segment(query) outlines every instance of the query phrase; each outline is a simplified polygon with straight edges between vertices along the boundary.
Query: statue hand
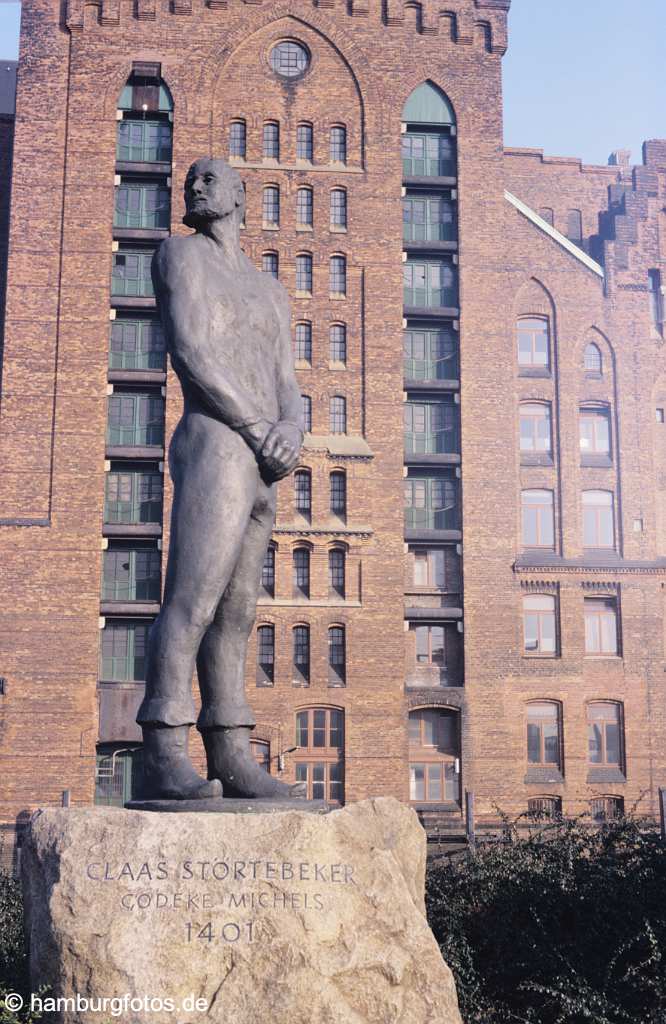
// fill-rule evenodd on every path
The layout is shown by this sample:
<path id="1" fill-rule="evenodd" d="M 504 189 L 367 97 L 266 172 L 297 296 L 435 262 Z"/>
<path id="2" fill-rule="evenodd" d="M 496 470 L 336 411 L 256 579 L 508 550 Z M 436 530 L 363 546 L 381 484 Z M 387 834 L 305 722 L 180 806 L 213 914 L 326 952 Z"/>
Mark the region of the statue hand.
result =
<path id="1" fill-rule="evenodd" d="M 297 425 L 286 421 L 280 421 L 271 430 L 265 440 L 258 456 L 260 467 L 274 480 L 279 480 L 291 473 L 298 462 L 302 440 L 302 433 Z"/>

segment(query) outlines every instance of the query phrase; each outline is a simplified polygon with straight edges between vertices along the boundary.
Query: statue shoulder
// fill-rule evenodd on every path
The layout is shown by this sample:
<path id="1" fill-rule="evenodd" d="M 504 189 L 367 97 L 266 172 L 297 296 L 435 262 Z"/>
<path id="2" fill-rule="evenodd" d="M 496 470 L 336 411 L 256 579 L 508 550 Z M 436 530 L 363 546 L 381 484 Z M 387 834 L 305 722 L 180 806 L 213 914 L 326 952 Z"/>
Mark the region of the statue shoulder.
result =
<path id="1" fill-rule="evenodd" d="M 184 236 L 172 236 L 164 240 L 157 249 L 153 257 L 153 273 L 158 275 L 163 281 L 173 277 L 198 258 L 198 238 L 196 234 Z"/>

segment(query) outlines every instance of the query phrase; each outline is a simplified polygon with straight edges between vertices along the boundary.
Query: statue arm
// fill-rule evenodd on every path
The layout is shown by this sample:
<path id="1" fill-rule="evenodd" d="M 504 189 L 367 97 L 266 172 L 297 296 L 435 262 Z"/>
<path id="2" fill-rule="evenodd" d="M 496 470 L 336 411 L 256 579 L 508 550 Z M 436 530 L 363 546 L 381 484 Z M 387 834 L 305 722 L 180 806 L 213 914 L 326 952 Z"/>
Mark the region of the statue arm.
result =
<path id="1" fill-rule="evenodd" d="M 256 454 L 274 424 L 262 415 L 251 396 L 228 367 L 220 364 L 219 355 L 210 343 L 206 298 L 202 290 L 200 272 L 195 262 L 171 251 L 169 245 L 163 244 L 154 255 L 152 267 L 153 280 L 173 366 L 181 380 L 186 380 L 196 391 L 217 418 L 239 433 Z"/>

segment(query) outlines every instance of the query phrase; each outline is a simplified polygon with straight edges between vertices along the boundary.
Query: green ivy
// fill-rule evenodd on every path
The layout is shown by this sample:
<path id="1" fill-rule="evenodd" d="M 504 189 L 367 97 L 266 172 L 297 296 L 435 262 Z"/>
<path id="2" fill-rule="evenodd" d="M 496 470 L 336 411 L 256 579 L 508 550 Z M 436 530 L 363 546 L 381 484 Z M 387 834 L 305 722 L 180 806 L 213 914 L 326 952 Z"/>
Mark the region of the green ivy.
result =
<path id="1" fill-rule="evenodd" d="M 465 1024 L 666 1024 L 666 846 L 651 826 L 626 818 L 595 829 L 582 820 L 553 822 L 526 835 L 514 825 L 506 827 L 504 841 L 482 844 L 459 859 L 439 862 L 429 868 L 426 891 L 428 916 L 444 957 L 455 974 Z"/>

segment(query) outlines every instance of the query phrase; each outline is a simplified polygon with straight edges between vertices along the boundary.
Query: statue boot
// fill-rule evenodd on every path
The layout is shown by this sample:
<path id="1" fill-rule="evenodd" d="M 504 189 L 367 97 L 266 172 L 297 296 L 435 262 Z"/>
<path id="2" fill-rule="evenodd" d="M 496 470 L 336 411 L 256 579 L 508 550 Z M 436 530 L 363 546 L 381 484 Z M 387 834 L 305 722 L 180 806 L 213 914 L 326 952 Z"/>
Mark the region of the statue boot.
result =
<path id="1" fill-rule="evenodd" d="M 305 799 L 307 795 L 306 783 L 287 784 L 278 780 L 259 765 L 252 753 L 250 741 L 251 728 L 241 726 L 231 728 L 208 728 L 201 731 L 207 757 L 209 779 L 221 780 L 226 797 L 262 799 Z"/>
<path id="2" fill-rule="evenodd" d="M 222 785 L 218 779 L 207 780 L 198 775 L 191 763 L 187 751 L 189 725 L 181 726 L 147 725 L 143 724 L 143 749 L 144 757 L 142 799 L 147 800 L 190 800 L 216 798 L 222 797 Z"/>

